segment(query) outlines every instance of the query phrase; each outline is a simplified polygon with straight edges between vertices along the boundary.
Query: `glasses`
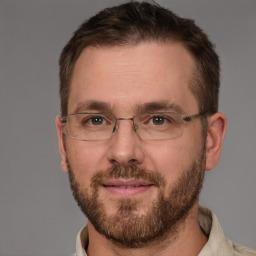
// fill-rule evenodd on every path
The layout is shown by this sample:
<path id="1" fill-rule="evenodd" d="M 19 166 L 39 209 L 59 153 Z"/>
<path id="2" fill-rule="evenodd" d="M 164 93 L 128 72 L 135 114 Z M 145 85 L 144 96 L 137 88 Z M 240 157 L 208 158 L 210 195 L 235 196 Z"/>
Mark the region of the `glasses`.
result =
<path id="1" fill-rule="evenodd" d="M 116 118 L 114 115 L 105 113 L 82 113 L 70 114 L 62 118 L 60 122 L 64 125 L 62 131 L 73 139 L 85 141 L 101 141 L 110 139 L 115 132 L 117 132 L 118 126 L 118 121 L 122 121 L 125 120 L 133 122 L 133 128 L 140 138 L 144 140 L 171 140 L 182 136 L 184 128 L 184 123 L 189 122 L 196 118 L 201 117 L 202 113 L 186 116 L 182 114 L 173 112 L 155 112 L 151 113 L 145 113 L 139 114 L 131 118 Z"/>

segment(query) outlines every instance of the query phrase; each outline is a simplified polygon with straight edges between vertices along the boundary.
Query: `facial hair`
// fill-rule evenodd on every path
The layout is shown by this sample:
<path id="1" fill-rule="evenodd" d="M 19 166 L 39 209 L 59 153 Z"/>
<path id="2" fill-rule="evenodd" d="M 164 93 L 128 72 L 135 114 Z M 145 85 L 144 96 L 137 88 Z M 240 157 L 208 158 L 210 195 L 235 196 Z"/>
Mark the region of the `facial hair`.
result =
<path id="1" fill-rule="evenodd" d="M 84 188 L 76 178 L 71 166 L 68 161 L 70 186 L 74 197 L 82 211 L 98 232 L 117 245 L 126 248 L 141 248 L 146 246 L 150 243 L 161 240 L 168 235 L 172 235 L 176 233 L 180 224 L 185 220 L 198 198 L 202 187 L 205 169 L 205 149 L 202 149 L 197 159 L 192 162 L 187 170 L 183 170 L 179 178 L 175 183 L 171 185 L 170 193 L 165 197 L 164 191 L 167 189 L 167 183 L 165 179 L 159 172 L 140 168 L 136 165 L 125 167 L 119 165 L 115 165 L 108 169 L 96 172 L 91 180 L 90 188 Z M 142 179 L 149 182 L 158 188 L 158 195 L 156 199 L 151 201 L 147 211 L 145 215 L 138 215 L 136 209 L 140 206 L 138 200 L 134 199 L 124 198 L 117 201 L 117 208 L 115 214 L 108 216 L 105 210 L 105 206 L 104 201 L 99 199 L 99 189 L 104 182 L 113 178 L 138 179 Z"/>

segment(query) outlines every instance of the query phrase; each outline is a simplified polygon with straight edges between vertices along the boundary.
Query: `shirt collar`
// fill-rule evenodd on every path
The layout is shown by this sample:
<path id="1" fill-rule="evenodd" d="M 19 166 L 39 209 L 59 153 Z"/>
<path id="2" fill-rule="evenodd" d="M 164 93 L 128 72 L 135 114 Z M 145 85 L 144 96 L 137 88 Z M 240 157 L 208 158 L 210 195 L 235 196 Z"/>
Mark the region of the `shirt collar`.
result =
<path id="1" fill-rule="evenodd" d="M 89 240 L 88 229 L 88 228 L 89 227 L 85 226 L 78 232 L 76 240 L 76 254 L 72 255 L 75 256 L 86 256 L 86 254 L 85 250 L 87 249 Z"/>
<path id="2" fill-rule="evenodd" d="M 224 234 L 217 218 L 215 214 L 208 209 L 201 206 L 199 206 L 199 223 L 201 227 L 205 233 L 208 237 L 208 241 L 202 249 L 198 256 L 204 256 L 225 255 L 233 255 L 234 250 L 233 249 L 233 243 L 227 238 L 226 238 Z"/>

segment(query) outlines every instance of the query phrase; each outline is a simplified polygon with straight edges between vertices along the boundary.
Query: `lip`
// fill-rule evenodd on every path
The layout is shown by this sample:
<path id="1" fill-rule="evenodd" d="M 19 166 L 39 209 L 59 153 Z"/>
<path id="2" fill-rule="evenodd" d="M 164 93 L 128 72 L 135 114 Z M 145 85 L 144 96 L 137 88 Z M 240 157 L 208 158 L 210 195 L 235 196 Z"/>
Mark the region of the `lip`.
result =
<path id="1" fill-rule="evenodd" d="M 115 196 L 127 197 L 134 196 L 140 194 L 149 190 L 155 185 L 151 183 L 143 180 L 139 180 L 129 179 L 130 180 L 124 179 L 112 179 L 110 180 L 109 180 L 103 184 L 102 183 L 103 188 L 112 194 L 117 195 Z"/>

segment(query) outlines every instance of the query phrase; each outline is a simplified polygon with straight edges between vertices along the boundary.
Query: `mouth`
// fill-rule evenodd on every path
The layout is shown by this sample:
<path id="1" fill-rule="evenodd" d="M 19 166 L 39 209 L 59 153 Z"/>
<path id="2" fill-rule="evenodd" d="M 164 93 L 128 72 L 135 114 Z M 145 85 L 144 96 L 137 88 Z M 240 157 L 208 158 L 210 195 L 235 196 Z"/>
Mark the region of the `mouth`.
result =
<path id="1" fill-rule="evenodd" d="M 117 196 L 124 197 L 128 197 L 137 195 L 145 192 L 151 189 L 151 188 L 155 185 L 151 183 L 143 180 L 136 180 L 116 179 L 111 179 L 113 180 L 109 180 L 103 184 L 102 185 L 105 190 Z"/>

